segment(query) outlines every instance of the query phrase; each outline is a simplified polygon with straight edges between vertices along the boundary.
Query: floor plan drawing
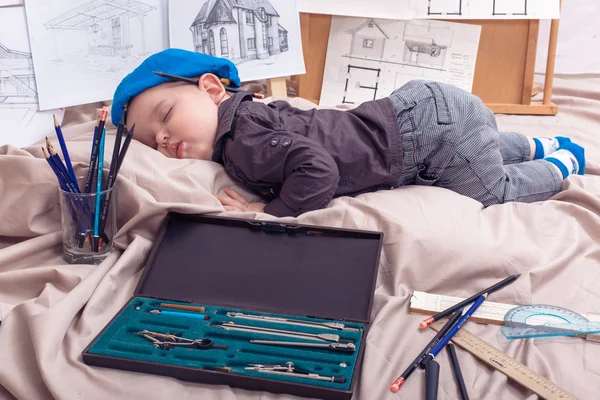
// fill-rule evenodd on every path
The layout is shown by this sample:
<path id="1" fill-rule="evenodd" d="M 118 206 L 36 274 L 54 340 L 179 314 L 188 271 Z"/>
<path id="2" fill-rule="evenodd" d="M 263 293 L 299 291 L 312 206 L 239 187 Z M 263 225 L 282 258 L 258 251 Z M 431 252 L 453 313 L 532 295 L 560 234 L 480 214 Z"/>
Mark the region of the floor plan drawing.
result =
<path id="1" fill-rule="evenodd" d="M 150 55 L 166 48 L 168 44 L 168 35 L 166 5 L 162 5 L 162 0 L 56 0 L 50 4 L 43 0 L 28 0 L 26 4 L 28 25 L 41 109 L 60 107 L 111 99 L 117 86 L 122 79 Z M 71 87 L 76 90 L 63 90 Z"/>
<path id="2" fill-rule="evenodd" d="M 244 80 L 262 79 L 270 77 L 292 75 L 304 71 L 298 14 L 295 0 L 198 0 L 169 2 L 170 46 L 228 59 L 238 66 L 240 77 Z"/>
<path id="3" fill-rule="evenodd" d="M 493 15 L 527 15 L 527 0 L 493 0 Z"/>
<path id="4" fill-rule="evenodd" d="M 428 0 L 428 6 L 427 11 L 428 15 L 462 15 L 462 0 Z"/>
<path id="5" fill-rule="evenodd" d="M 321 95 L 319 104 L 330 106 L 341 104 L 357 105 L 365 101 L 373 100 L 387 96 L 395 89 L 412 79 L 421 79 L 451 82 L 470 91 L 474 72 L 474 62 L 479 44 L 480 26 L 428 20 L 420 20 L 402 21 L 385 19 L 360 18 L 333 16 L 332 21 Z"/>

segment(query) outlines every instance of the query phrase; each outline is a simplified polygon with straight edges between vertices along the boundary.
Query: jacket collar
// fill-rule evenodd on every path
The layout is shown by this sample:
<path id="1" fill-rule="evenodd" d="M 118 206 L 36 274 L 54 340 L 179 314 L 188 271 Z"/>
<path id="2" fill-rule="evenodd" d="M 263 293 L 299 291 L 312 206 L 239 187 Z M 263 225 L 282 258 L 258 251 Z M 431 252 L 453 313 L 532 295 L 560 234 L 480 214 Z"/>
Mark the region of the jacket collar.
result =
<path id="1" fill-rule="evenodd" d="M 236 112 L 243 101 L 252 101 L 252 94 L 245 92 L 237 92 L 227 100 L 220 104 L 218 111 L 218 121 L 217 132 L 215 140 L 214 149 L 212 157 L 212 161 L 222 163 L 222 159 L 223 143 L 225 136 L 233 130 L 235 126 Z"/>

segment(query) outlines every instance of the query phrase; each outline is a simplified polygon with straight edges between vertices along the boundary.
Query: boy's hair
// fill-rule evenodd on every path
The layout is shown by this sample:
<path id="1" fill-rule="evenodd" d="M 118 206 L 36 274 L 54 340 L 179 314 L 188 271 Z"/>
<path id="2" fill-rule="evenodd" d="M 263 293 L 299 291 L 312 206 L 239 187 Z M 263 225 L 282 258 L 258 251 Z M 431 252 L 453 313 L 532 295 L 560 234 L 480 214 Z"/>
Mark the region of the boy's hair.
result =
<path id="1" fill-rule="evenodd" d="M 146 90 L 170 80 L 159 76 L 153 72 L 163 72 L 188 78 L 197 77 L 210 72 L 221 79 L 229 79 L 229 86 L 239 87 L 241 83 L 238 74 L 237 67 L 230 60 L 209 55 L 175 48 L 171 48 L 150 56 L 121 81 L 114 94 L 111 112 L 111 118 L 114 125 L 118 124 L 128 103 L 136 96 Z"/>

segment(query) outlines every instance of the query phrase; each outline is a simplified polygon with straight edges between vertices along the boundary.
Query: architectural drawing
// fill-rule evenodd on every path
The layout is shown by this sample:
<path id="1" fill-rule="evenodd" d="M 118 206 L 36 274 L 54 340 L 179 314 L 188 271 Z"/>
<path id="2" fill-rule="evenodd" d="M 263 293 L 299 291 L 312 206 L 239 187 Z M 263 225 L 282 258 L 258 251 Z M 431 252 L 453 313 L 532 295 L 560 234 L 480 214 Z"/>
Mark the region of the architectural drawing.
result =
<path id="1" fill-rule="evenodd" d="M 262 60 L 289 50 L 288 31 L 280 23 L 280 15 L 269 0 L 207 0 L 202 6 L 190 27 L 195 51 L 229 59 L 236 64 L 258 59 Z"/>
<path id="2" fill-rule="evenodd" d="M 453 29 L 445 27 L 441 28 L 428 25 L 421 25 L 406 23 L 403 38 L 405 43 L 403 57 L 403 61 L 407 63 L 423 66 L 432 66 L 443 67 L 445 63 L 447 51 L 452 44 Z"/>
<path id="3" fill-rule="evenodd" d="M 427 11 L 428 15 L 462 15 L 462 0 L 428 0 Z"/>
<path id="4" fill-rule="evenodd" d="M 481 27 L 475 25 L 428 20 L 415 20 L 405 21 L 382 19 L 343 17 L 333 16 L 332 21 L 320 100 L 319 104 L 326 106 L 336 106 L 341 104 L 358 105 L 366 101 L 376 100 L 389 95 L 396 89 L 413 79 L 420 79 L 452 83 L 471 92 Z"/>
<path id="5" fill-rule="evenodd" d="M 493 15 L 527 15 L 527 0 L 493 0 Z"/>
<path id="6" fill-rule="evenodd" d="M 146 41 L 146 31 L 145 20 L 149 13 L 155 11 L 156 7 L 137 0 L 93 0 L 72 8 L 45 23 L 44 27 L 48 30 L 54 31 L 54 51 L 56 55 L 53 60 L 57 64 L 84 72 L 92 73 L 111 78 L 118 79 L 126 72 L 130 71 L 132 62 L 139 63 L 150 54 Z M 67 33 L 71 40 L 65 42 L 59 33 Z"/>

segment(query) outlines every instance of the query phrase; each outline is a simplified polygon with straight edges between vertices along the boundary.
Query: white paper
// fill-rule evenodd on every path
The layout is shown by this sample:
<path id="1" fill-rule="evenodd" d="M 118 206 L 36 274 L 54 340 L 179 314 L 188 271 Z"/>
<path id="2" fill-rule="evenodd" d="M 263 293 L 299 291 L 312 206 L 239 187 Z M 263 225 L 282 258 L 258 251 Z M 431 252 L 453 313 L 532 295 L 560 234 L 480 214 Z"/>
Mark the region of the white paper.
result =
<path id="1" fill-rule="evenodd" d="M 342 104 L 356 104 L 385 97 L 410 80 L 421 79 L 451 83 L 468 91 L 472 90 L 473 79 L 481 29 L 480 25 L 424 20 L 401 21 L 333 16 L 332 20 L 320 104 L 326 106 L 334 106 Z"/>
<path id="2" fill-rule="evenodd" d="M 330 0 L 298 0 L 298 5 L 299 11 L 305 13 L 347 16 L 376 18 L 395 19 L 411 19 L 417 16 L 416 0 Z"/>
<path id="3" fill-rule="evenodd" d="M 0 0 L 0 6 L 8 6 L 21 5 L 23 4 L 23 0 Z"/>
<path id="4" fill-rule="evenodd" d="M 418 0 L 417 14 L 416 18 L 451 19 L 555 19 L 560 17 L 560 7 L 559 0 Z"/>
<path id="5" fill-rule="evenodd" d="M 0 146 L 8 144 L 19 147 L 24 147 L 34 143 L 54 131 L 53 113 L 61 123 L 64 110 L 54 110 L 43 112 L 38 112 L 38 97 L 27 31 L 25 12 L 24 7 L 0 8 Z"/>
<path id="6" fill-rule="evenodd" d="M 111 1 L 97 0 L 27 0 L 25 4 L 41 110 L 101 101 L 111 100 L 118 85 L 122 79 L 149 56 L 168 47 L 168 24 L 166 3 L 162 0 L 115 0 Z"/>
<path id="7" fill-rule="evenodd" d="M 305 68 L 302 50 L 299 16 L 296 0 L 239 0 L 234 2 L 217 0 L 180 0 L 169 2 L 170 47 L 200 52 L 230 59 L 236 64 L 241 81 L 246 81 L 304 74 Z"/>

